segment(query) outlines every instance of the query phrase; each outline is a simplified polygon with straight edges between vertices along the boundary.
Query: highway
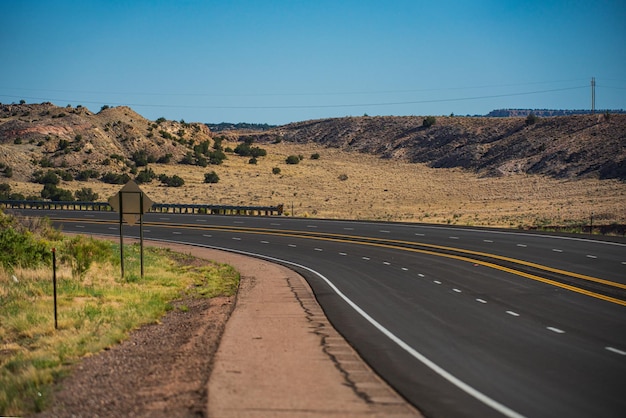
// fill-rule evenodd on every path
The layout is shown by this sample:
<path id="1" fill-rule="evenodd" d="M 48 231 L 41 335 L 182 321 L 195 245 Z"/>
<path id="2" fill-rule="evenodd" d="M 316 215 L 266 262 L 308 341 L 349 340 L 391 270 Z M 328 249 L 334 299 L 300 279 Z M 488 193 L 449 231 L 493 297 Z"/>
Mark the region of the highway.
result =
<path id="1" fill-rule="evenodd" d="M 168 240 L 240 252 L 281 263 L 301 273 L 308 280 L 330 321 L 364 358 L 396 390 L 429 417 L 626 417 L 626 240 L 561 236 L 513 231 L 412 224 L 302 219 L 282 217 L 248 217 L 154 213 L 144 216 L 144 239 Z M 68 232 L 118 235 L 117 214 L 101 212 L 42 211 L 21 210 L 21 214 L 37 216 L 46 215 Z M 123 226 L 125 236 L 139 236 L 138 227 Z"/>

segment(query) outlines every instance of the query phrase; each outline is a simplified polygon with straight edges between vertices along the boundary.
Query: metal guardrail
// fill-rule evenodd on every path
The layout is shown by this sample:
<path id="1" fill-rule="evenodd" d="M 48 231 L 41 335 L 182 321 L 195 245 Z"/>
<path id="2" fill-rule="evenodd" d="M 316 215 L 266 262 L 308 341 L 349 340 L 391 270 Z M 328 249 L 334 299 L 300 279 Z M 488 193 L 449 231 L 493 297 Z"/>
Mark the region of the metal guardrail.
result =
<path id="1" fill-rule="evenodd" d="M 165 213 L 196 214 L 246 215 L 255 216 L 261 216 L 282 215 L 284 207 L 282 204 L 277 206 L 248 206 L 193 204 L 173 204 L 155 203 L 148 212 Z M 15 209 L 61 210 L 102 211 L 114 211 L 108 202 L 83 202 L 43 201 L 27 200 L 29 201 L 4 200 L 0 200 L 0 207 Z"/>

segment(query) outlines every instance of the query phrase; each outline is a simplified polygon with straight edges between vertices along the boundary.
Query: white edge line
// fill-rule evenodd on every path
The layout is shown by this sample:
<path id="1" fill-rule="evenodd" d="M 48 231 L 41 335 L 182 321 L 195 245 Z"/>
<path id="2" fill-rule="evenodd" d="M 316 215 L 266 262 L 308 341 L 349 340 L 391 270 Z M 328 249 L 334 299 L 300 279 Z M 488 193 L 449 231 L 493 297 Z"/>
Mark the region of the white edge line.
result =
<path id="1" fill-rule="evenodd" d="M 608 346 L 604 348 L 607 350 L 621 355 L 626 355 L 626 352 L 615 348 L 613 347 Z"/>
<path id="2" fill-rule="evenodd" d="M 172 242 L 176 243 L 214 249 L 242 254 L 297 267 L 308 271 L 322 279 L 333 291 L 360 315 L 377 329 L 409 354 L 443 378 L 469 395 L 488 406 L 510 418 L 525 418 L 524 415 L 520 414 L 491 398 L 462 381 L 414 349 L 394 334 L 379 323 L 345 295 L 328 279 L 320 273 L 308 267 L 293 262 L 255 253 L 208 245 L 170 240 L 154 239 L 150 239 L 154 241 Z"/>

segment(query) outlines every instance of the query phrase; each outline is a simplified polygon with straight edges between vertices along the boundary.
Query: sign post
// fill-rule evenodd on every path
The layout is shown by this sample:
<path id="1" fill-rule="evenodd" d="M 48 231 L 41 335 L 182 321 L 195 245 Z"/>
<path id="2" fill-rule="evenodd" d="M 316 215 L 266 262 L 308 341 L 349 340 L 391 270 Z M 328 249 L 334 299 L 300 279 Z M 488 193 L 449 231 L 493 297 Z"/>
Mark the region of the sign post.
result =
<path id="1" fill-rule="evenodd" d="M 120 214 L 119 222 L 120 240 L 120 250 L 121 272 L 122 280 L 124 276 L 123 231 L 123 222 L 125 221 L 131 226 L 136 224 L 138 219 L 140 223 L 140 249 L 141 277 L 144 278 L 144 262 L 143 239 L 143 214 L 147 212 L 154 203 L 149 197 L 148 198 L 135 182 L 131 180 L 117 193 L 109 198 L 108 201 L 112 208 Z"/>

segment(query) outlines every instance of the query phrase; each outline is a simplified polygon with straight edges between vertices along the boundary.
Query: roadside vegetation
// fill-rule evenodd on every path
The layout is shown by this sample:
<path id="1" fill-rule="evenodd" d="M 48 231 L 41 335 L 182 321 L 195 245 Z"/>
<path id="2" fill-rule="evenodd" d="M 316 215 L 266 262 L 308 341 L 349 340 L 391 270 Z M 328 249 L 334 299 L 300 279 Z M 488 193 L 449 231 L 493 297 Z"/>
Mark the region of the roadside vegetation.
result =
<path id="1" fill-rule="evenodd" d="M 45 407 L 52 383 L 69 372 L 69 367 L 82 357 L 96 353 L 125 339 L 130 331 L 144 324 L 155 322 L 169 310 L 173 309 L 171 301 L 182 298 L 226 296 L 236 294 L 239 278 L 238 273 L 230 266 L 203 261 L 199 262 L 190 256 L 159 248 L 145 248 L 145 278 L 139 276 L 140 265 L 139 247 L 135 245 L 124 246 L 126 278 L 120 279 L 119 246 L 111 242 L 96 240 L 82 236 L 64 237 L 47 222 L 39 219 L 17 219 L 0 212 L 0 350 L 0 416 L 22 415 L 40 411 Z M 52 248 L 56 248 L 57 262 L 58 330 L 54 326 L 54 313 L 52 275 Z"/>

